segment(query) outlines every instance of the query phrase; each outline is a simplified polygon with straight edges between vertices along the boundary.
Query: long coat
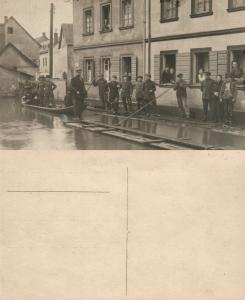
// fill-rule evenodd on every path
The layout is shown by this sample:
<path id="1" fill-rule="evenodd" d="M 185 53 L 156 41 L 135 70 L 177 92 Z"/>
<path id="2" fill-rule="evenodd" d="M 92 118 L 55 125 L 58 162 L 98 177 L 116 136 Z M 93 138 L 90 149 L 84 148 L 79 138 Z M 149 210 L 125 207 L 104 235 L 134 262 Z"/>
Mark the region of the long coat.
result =
<path id="1" fill-rule="evenodd" d="M 105 93 L 109 92 L 108 91 L 108 82 L 104 79 L 98 79 L 97 81 L 93 81 L 93 85 L 96 86 L 98 86 L 99 90 L 99 95 L 102 99 L 104 97 Z"/>
<path id="2" fill-rule="evenodd" d="M 155 82 L 151 80 L 146 80 L 143 85 L 144 100 L 145 99 L 147 101 L 153 101 L 155 99 L 155 95 L 156 87 Z"/>
<path id="3" fill-rule="evenodd" d="M 85 98 L 87 97 L 87 93 L 83 79 L 78 75 L 76 77 L 72 78 L 70 86 L 71 91 L 73 96 L 80 96 L 81 98 Z"/>

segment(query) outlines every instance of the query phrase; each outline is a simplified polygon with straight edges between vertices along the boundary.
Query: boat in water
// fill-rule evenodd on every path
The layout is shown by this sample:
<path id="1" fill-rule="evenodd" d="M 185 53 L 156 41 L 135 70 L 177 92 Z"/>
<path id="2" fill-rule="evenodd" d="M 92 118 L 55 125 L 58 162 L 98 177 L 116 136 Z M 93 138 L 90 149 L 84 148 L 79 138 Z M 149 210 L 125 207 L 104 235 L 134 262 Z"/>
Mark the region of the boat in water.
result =
<path id="1" fill-rule="evenodd" d="M 24 96 L 24 97 L 21 98 L 21 103 L 23 107 L 25 107 L 41 111 L 48 112 L 55 114 L 73 114 L 74 108 L 73 106 L 69 106 L 67 107 L 63 106 L 51 107 L 46 107 L 35 105 L 33 103 L 32 99 L 29 98 Z"/>

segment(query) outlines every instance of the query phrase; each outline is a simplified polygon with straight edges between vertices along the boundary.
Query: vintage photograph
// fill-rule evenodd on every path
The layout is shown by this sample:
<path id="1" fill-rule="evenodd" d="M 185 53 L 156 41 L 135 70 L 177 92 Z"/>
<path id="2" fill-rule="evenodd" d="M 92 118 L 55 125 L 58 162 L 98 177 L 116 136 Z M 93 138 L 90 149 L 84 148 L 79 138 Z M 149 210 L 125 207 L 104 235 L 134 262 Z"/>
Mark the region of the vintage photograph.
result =
<path id="1" fill-rule="evenodd" d="M 0 0 L 0 149 L 5 150 L 240 150 L 245 149 L 245 28 L 243 22 L 245 15 L 245 0 L 59 0 L 17 0 Z"/>

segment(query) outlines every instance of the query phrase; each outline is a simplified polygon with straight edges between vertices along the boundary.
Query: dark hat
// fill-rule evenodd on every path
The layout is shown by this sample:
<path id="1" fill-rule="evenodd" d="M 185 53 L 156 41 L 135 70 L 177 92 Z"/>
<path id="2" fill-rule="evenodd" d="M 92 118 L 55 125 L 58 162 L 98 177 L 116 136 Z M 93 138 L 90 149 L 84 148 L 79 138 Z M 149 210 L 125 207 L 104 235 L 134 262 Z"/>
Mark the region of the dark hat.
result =
<path id="1" fill-rule="evenodd" d="M 147 77 L 151 77 L 151 74 L 147 73 L 144 75 Z"/>
<path id="2" fill-rule="evenodd" d="M 177 76 L 178 78 L 182 78 L 183 76 L 182 72 L 181 74 L 180 72 Z"/>
<path id="3" fill-rule="evenodd" d="M 137 75 L 137 80 L 139 78 L 143 79 L 143 77 L 144 76 L 140 75 L 138 77 Z"/>

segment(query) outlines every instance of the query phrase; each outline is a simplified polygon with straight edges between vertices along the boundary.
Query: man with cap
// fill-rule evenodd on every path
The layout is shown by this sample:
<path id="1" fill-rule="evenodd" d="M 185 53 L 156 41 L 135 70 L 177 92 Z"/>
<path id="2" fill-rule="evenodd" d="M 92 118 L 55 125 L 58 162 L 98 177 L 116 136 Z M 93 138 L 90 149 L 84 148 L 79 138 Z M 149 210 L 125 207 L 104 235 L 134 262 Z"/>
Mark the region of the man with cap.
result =
<path id="1" fill-rule="evenodd" d="M 86 92 L 84 81 L 82 77 L 81 76 L 82 72 L 81 69 L 77 69 L 76 71 L 77 75 L 71 80 L 70 89 L 72 94 L 74 109 L 74 117 L 80 119 L 84 108 L 84 101 L 87 96 L 87 90 Z"/>
<path id="2" fill-rule="evenodd" d="M 110 105 L 108 99 L 108 83 L 106 79 L 105 79 L 103 74 L 101 74 L 100 73 L 99 78 L 97 81 L 95 80 L 92 82 L 94 86 L 98 86 L 99 90 L 99 96 L 102 103 L 104 109 L 108 109 L 108 108 Z"/>
<path id="3" fill-rule="evenodd" d="M 137 106 L 138 110 L 142 108 L 140 107 L 143 107 L 144 103 L 144 99 L 143 84 L 143 76 L 138 76 L 137 79 L 137 81 L 135 85 L 135 91 Z"/>
<path id="4" fill-rule="evenodd" d="M 187 102 L 187 83 L 183 78 L 183 74 L 181 73 L 177 75 L 177 79 L 175 84 L 173 88 L 176 92 L 177 101 L 179 109 L 180 112 L 183 117 L 189 118 L 190 112 Z"/>
<path id="5" fill-rule="evenodd" d="M 45 106 L 44 100 L 45 86 L 45 78 L 43 75 L 39 77 L 39 81 L 37 87 L 37 92 L 38 104 L 41 106 Z"/>
<path id="6" fill-rule="evenodd" d="M 155 93 L 156 89 L 155 82 L 151 80 L 151 74 L 145 74 L 145 81 L 143 85 L 143 90 L 145 106 L 147 103 L 148 105 L 146 109 L 146 112 L 148 116 L 150 116 L 152 112 L 152 108 L 155 107 L 156 107 L 156 100 Z"/>
<path id="7" fill-rule="evenodd" d="M 202 80 L 201 87 L 202 94 L 203 108 L 204 116 L 203 121 L 205 121 L 206 122 L 208 118 L 208 109 L 211 104 L 212 106 L 212 102 L 214 98 L 215 86 L 215 81 L 211 79 L 211 73 L 209 72 L 205 72 L 205 78 L 203 82 Z"/>
<path id="8" fill-rule="evenodd" d="M 118 81 L 117 80 L 117 76 L 113 75 L 112 77 L 112 81 L 108 84 L 109 90 L 109 99 L 111 107 L 114 111 L 114 114 L 118 114 L 119 104 L 119 91 L 120 85 Z"/>
<path id="9" fill-rule="evenodd" d="M 129 110 L 130 109 L 131 109 L 132 104 L 132 100 L 133 86 L 127 74 L 124 74 L 123 78 L 123 82 L 121 84 L 121 94 L 122 100 L 124 107 L 125 113 L 128 114 Z"/>
<path id="10" fill-rule="evenodd" d="M 57 87 L 57 85 L 53 83 L 53 82 L 50 75 L 47 75 L 46 78 L 45 82 L 44 99 L 45 106 L 50 106 L 55 107 L 54 92 L 53 92 Z"/>

